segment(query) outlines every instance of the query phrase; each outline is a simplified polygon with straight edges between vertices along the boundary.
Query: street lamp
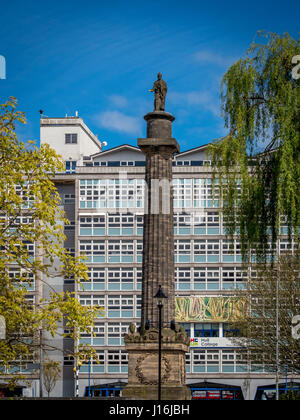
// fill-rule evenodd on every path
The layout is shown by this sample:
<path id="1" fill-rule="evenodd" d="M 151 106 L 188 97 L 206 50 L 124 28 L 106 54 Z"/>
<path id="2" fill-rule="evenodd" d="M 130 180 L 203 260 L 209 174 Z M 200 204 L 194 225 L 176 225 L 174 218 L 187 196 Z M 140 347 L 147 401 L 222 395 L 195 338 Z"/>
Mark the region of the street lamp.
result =
<path id="1" fill-rule="evenodd" d="M 162 325 L 161 316 L 163 304 L 163 300 L 167 298 L 167 297 L 163 292 L 163 291 L 160 284 L 159 288 L 154 298 L 157 299 L 157 304 L 159 311 L 159 353 L 158 374 L 158 399 L 160 402 L 161 398 L 161 333 Z"/>
<path id="2" fill-rule="evenodd" d="M 80 360 L 78 362 L 76 359 L 76 365 L 73 369 L 75 376 L 76 381 L 75 390 L 75 397 L 79 397 L 79 373 L 80 367 L 82 364 Z"/>

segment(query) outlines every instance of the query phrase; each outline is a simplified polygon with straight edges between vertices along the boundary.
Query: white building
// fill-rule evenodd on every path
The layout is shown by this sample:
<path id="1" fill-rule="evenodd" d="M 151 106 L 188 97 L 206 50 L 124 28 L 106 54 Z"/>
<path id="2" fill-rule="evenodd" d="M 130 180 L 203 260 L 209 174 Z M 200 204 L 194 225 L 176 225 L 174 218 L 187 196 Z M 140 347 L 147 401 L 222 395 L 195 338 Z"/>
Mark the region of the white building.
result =
<path id="1" fill-rule="evenodd" d="M 56 175 L 55 180 L 67 216 L 72 223 L 64 228 L 67 235 L 65 246 L 77 255 L 83 252 L 87 255 L 90 281 L 84 284 L 84 291 L 78 289 L 71 279 L 60 279 L 60 284 L 55 285 L 62 290 L 75 290 L 82 305 L 96 304 L 105 308 L 105 317 L 96 320 L 94 335 L 82 335 L 82 342 L 89 343 L 96 348 L 99 365 L 93 360 L 81 366 L 79 376 L 79 395 L 87 395 L 89 385 L 95 395 L 118 395 L 127 379 L 127 358 L 123 337 L 132 322 L 139 324 L 141 308 L 144 182 L 145 168 L 145 157 L 139 148 L 125 144 L 111 149 L 103 150 L 98 139 L 78 117 L 41 118 L 41 144 L 47 143 L 61 155 L 66 163 L 66 173 Z M 234 243 L 234 253 L 230 252 L 230 242 L 224 231 L 222 214 L 217 199 L 213 199 L 211 190 L 212 172 L 206 152 L 205 145 L 175 155 L 173 164 L 174 194 L 175 270 L 174 274 L 176 295 L 182 305 L 189 299 L 207 305 L 219 301 L 225 305 L 235 294 L 235 290 L 244 287 L 247 281 L 247 274 L 241 269 L 241 257 L 238 237 Z M 275 384 L 274 375 L 270 375 L 263 367 L 252 369 L 242 360 L 230 338 L 235 332 L 228 329 L 227 311 L 217 320 L 208 314 L 199 319 L 183 318 L 178 303 L 177 320 L 183 323 L 191 338 L 190 351 L 186 358 L 187 382 L 200 398 L 209 396 L 219 398 L 222 390 L 222 398 L 238 398 L 242 393 L 244 399 L 254 399 L 258 387 Z M 55 389 L 56 396 L 74 396 L 74 382 L 73 361 L 57 353 L 56 357 L 63 365 L 62 377 Z M 66 348 L 74 344 L 66 339 L 56 345 Z M 283 236 L 281 243 L 286 245 L 287 241 Z"/>

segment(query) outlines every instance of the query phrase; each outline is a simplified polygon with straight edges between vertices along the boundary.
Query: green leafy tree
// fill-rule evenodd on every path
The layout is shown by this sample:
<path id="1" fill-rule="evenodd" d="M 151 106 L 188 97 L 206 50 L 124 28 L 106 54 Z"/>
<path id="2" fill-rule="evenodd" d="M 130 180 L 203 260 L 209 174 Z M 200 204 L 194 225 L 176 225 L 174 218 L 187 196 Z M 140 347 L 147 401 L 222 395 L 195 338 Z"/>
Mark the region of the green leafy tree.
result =
<path id="1" fill-rule="evenodd" d="M 292 391 L 290 390 L 286 393 L 281 393 L 279 400 L 300 400 L 300 393 L 296 391 Z"/>
<path id="2" fill-rule="evenodd" d="M 274 265 L 256 264 L 251 267 L 251 274 L 246 289 L 237 293 L 246 303 L 247 311 L 231 326 L 240 331 L 241 338 L 233 339 L 242 347 L 237 350 L 245 361 L 251 364 L 253 370 L 263 368 L 275 373 L 277 365 L 280 373 L 284 376 L 288 372 L 294 374 L 300 374 L 300 340 L 293 337 L 292 330 L 292 321 L 294 316 L 300 314 L 300 252 L 290 253 L 281 255 Z"/>
<path id="3" fill-rule="evenodd" d="M 220 140 L 213 143 L 208 150 L 219 182 L 216 186 L 220 191 L 228 233 L 232 236 L 238 232 L 240 237 L 242 253 L 245 260 L 250 249 L 254 249 L 260 259 L 265 260 L 268 253 L 273 254 L 281 223 L 288 227 L 289 238 L 298 231 L 300 224 L 300 191 L 299 187 L 300 171 L 300 72 L 297 71 L 295 58 L 300 55 L 300 39 L 295 40 L 288 33 L 282 36 L 272 33 L 261 33 L 262 43 L 253 43 L 248 50 L 246 56 L 231 66 L 223 78 L 221 86 L 222 111 L 229 134 Z M 268 250 L 268 242 L 271 238 L 272 247 Z"/>
<path id="4" fill-rule="evenodd" d="M 34 302 L 28 300 L 28 287 L 34 282 L 46 285 L 48 279 L 55 277 L 72 277 L 77 282 L 88 279 L 87 268 L 82 257 L 74 258 L 64 247 L 65 236 L 63 225 L 69 223 L 60 207 L 60 197 L 51 179 L 56 173 L 64 170 L 63 161 L 46 143 L 36 148 L 31 140 L 25 145 L 16 138 L 16 125 L 26 122 L 24 113 L 16 110 L 17 102 L 15 98 L 11 98 L 5 103 L 0 105 L 0 280 L 0 315 L 4 316 L 6 323 L 6 340 L 0 340 L 0 362 L 1 374 L 10 373 L 9 378 L 13 379 L 10 368 L 21 362 L 33 360 L 40 347 L 38 330 L 42 328 L 52 336 L 56 334 L 60 323 L 64 322 L 65 327 L 69 329 L 68 336 L 77 341 L 81 331 L 90 331 L 96 316 L 102 315 L 101 308 L 80 305 L 75 295 L 69 292 L 57 293 L 48 283 L 49 295 L 47 299 L 42 299 L 42 293 L 38 294 Z M 91 347 L 79 347 L 74 357 L 83 359 L 90 357 L 92 351 Z M 54 261 L 60 262 L 54 265 Z"/>

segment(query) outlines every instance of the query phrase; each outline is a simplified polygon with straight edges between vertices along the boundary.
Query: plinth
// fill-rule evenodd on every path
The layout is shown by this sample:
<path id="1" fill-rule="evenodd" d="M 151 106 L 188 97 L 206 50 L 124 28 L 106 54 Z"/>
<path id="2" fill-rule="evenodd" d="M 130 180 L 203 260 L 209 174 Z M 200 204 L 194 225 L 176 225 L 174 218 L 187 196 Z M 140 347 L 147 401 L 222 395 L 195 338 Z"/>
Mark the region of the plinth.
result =
<path id="1" fill-rule="evenodd" d="M 190 399 L 190 390 L 185 384 L 186 377 L 185 370 L 185 355 L 189 350 L 189 340 L 183 328 L 179 328 L 174 322 L 175 312 L 174 250 L 173 194 L 172 183 L 172 156 L 179 151 L 179 146 L 176 140 L 172 136 L 172 123 L 175 119 L 172 114 L 160 111 L 155 111 L 147 114 L 144 118 L 147 122 L 147 138 L 138 139 L 138 145 L 146 157 L 146 171 L 145 175 L 146 187 L 144 215 L 142 284 L 142 304 L 141 327 L 136 331 L 134 326 L 130 325 L 130 331 L 124 338 L 128 356 L 128 384 L 123 390 L 123 396 L 139 399 L 157 399 L 158 393 L 159 324 L 159 312 L 154 297 L 160 285 L 167 297 L 164 301 L 161 318 L 162 322 L 161 345 L 161 397 L 165 400 L 183 400 Z"/>
<path id="2" fill-rule="evenodd" d="M 135 332 L 133 326 L 125 338 L 126 348 L 128 352 L 128 384 L 123 390 L 123 396 L 138 399 L 157 400 L 158 396 L 158 328 L 152 328 L 148 330 L 141 328 Z M 161 396 L 162 400 L 190 400 L 190 389 L 185 385 L 186 379 L 185 355 L 188 351 L 189 344 L 189 340 L 183 328 L 173 330 L 169 328 L 162 328 L 162 340 L 161 363 L 162 368 L 161 377 Z"/>

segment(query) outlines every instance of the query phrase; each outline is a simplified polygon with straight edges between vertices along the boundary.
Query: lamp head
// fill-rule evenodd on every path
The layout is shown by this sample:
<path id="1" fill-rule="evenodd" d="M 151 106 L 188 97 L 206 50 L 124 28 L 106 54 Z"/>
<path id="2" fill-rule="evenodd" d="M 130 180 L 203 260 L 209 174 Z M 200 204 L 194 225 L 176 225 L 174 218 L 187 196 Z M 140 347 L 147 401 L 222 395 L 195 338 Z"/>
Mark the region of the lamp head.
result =
<path id="1" fill-rule="evenodd" d="M 163 300 L 167 298 L 167 297 L 164 293 L 161 287 L 161 285 L 159 285 L 159 288 L 155 296 L 154 297 L 156 300 L 157 298 L 157 305 L 159 306 L 163 306 Z"/>

